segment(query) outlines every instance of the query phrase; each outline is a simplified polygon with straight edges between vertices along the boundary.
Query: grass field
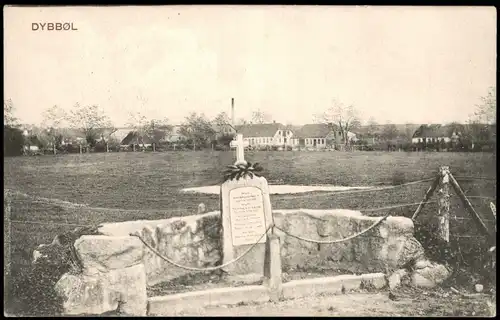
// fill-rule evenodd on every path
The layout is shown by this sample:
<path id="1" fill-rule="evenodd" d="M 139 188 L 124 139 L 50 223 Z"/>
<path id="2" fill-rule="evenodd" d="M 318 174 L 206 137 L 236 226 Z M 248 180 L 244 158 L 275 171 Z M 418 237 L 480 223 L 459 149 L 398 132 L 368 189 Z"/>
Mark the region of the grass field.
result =
<path id="1" fill-rule="evenodd" d="M 223 169 L 234 161 L 232 152 L 201 152 L 136 153 L 120 153 L 4 158 L 4 188 L 12 190 L 11 239 L 12 278 L 14 282 L 29 267 L 33 250 L 38 244 L 51 242 L 55 235 L 76 228 L 57 224 L 90 224 L 138 219 L 157 219 L 194 214 L 200 202 L 204 202 L 208 210 L 219 210 L 219 195 L 180 193 L 182 188 L 219 184 Z M 399 153 L 357 152 L 353 153 L 327 152 L 249 152 L 245 155 L 248 161 L 261 163 L 265 170 L 263 174 L 271 183 L 303 185 L 320 184 L 355 186 L 392 185 L 434 177 L 439 166 L 448 165 L 455 176 L 483 177 L 496 178 L 496 156 L 490 153 Z M 385 207 L 405 203 L 419 202 L 431 183 L 427 182 L 380 192 L 368 192 L 348 194 L 312 193 L 271 196 L 272 208 L 332 208 L 361 209 Z M 452 215 L 459 219 L 451 221 L 451 229 L 454 236 L 476 236 L 477 232 L 457 197 L 452 196 Z M 496 181 L 475 180 L 469 181 L 459 181 L 468 196 L 496 197 Z M 490 219 L 488 200 L 471 197 L 473 204 L 485 219 Z M 411 216 L 416 206 L 391 210 L 392 215 Z M 422 213 L 422 219 L 437 212 L 436 204 L 428 204 Z M 371 215 L 384 215 L 387 210 L 376 212 L 366 212 Z M 41 222 L 46 224 L 19 223 L 19 221 Z"/>

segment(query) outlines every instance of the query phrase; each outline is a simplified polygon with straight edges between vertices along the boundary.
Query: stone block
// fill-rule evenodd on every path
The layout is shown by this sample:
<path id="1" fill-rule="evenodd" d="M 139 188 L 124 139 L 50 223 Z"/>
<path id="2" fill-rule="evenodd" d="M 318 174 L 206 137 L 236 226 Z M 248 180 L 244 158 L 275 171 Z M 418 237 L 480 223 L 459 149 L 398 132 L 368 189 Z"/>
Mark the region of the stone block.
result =
<path id="1" fill-rule="evenodd" d="M 64 274 L 56 284 L 55 289 L 58 295 L 63 298 L 64 315 L 102 314 L 111 311 L 117 310 L 128 315 L 142 316 L 146 315 L 147 307 L 146 282 L 146 277 L 144 265 L 140 264 L 128 268 L 111 270 L 107 273 L 99 273 L 92 275 L 83 275 L 85 274 L 73 275 L 68 273 Z"/>
<path id="2" fill-rule="evenodd" d="M 270 298 L 266 286 L 244 286 L 233 288 L 221 288 L 209 290 L 184 293 L 158 297 L 153 297 L 149 298 L 149 305 L 148 307 L 150 316 L 162 316 L 177 315 L 181 312 L 210 306 L 225 305 L 234 305 L 243 302 L 251 302 L 260 303 L 267 302 Z"/>
<path id="3" fill-rule="evenodd" d="M 411 278 L 413 286 L 420 287 L 431 288 L 436 286 L 440 284 L 444 281 L 451 275 L 451 271 L 443 265 L 434 262 L 430 262 L 430 266 L 425 267 L 420 269 L 416 269 L 412 274 Z"/>
<path id="4" fill-rule="evenodd" d="M 392 273 L 388 278 L 388 284 L 390 289 L 392 290 L 400 286 L 403 278 L 408 275 L 408 271 L 405 269 L 400 269 Z"/>
<path id="5" fill-rule="evenodd" d="M 97 272 L 105 272 L 116 269 L 121 269 L 141 263 L 144 253 L 144 246 L 138 238 L 129 236 L 127 237 L 114 237 L 98 235 L 96 236 L 83 236 L 76 240 L 74 246 L 83 264 L 85 274 L 91 274 Z"/>
<path id="6" fill-rule="evenodd" d="M 327 277 L 323 278 L 312 279 L 296 280 L 292 281 L 282 284 L 282 297 L 285 299 L 291 299 L 312 296 L 322 294 L 338 294 L 342 292 L 343 282 L 339 278 L 335 277 Z"/>
<path id="7" fill-rule="evenodd" d="M 387 284 L 386 275 L 383 273 L 372 273 L 368 274 L 365 274 L 361 275 L 361 278 L 364 283 L 368 285 L 372 285 L 373 287 L 374 288 L 379 290 L 384 288 Z"/>

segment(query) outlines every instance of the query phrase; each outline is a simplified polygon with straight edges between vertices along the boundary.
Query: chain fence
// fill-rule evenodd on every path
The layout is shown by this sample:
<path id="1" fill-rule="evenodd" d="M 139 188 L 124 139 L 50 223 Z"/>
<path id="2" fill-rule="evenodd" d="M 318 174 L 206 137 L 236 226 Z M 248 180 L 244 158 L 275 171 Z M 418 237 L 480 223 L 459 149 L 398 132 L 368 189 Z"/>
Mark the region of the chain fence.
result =
<path id="1" fill-rule="evenodd" d="M 258 245 L 263 238 L 274 225 L 270 225 L 266 230 L 259 238 L 258 240 L 247 249 L 239 256 L 223 264 L 217 266 L 211 267 L 202 268 L 190 267 L 181 265 L 166 257 L 159 252 L 148 243 L 139 235 L 135 233 L 128 234 L 132 236 L 139 238 L 144 245 L 156 255 L 168 263 L 184 270 L 202 272 L 219 270 L 232 264 L 238 261 L 248 254 L 248 253 Z"/>

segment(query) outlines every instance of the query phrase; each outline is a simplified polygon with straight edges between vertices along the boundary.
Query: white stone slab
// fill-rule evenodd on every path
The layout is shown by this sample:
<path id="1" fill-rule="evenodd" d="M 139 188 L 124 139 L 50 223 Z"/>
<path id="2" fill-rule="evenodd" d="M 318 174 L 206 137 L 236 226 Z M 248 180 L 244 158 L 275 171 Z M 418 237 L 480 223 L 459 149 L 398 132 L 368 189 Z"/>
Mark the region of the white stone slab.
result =
<path id="1" fill-rule="evenodd" d="M 266 230 L 272 223 L 272 213 L 267 180 L 262 177 L 256 177 L 250 178 L 248 177 L 237 180 L 227 181 L 220 186 L 222 219 L 223 233 L 222 231 L 223 254 L 223 263 L 230 261 L 241 255 L 251 246 L 258 243 L 248 254 L 238 261 L 228 266 L 225 271 L 231 275 L 237 275 L 256 274 L 263 275 L 264 268 L 265 248 L 266 235 L 259 240 Z"/>

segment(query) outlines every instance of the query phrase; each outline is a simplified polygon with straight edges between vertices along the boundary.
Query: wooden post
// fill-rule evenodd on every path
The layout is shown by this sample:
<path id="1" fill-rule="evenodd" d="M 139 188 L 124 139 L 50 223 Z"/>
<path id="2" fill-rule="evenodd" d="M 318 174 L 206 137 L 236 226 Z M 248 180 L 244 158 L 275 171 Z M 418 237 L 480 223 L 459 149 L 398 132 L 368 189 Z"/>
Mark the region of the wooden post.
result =
<path id="1" fill-rule="evenodd" d="M 4 278 L 6 282 L 4 286 L 4 292 L 4 296 L 6 296 L 10 293 L 5 292 L 8 288 L 7 283 L 9 283 L 11 272 L 11 244 L 10 246 L 11 238 L 11 201 L 9 193 L 7 190 L 4 190 L 4 250 Z"/>
<path id="2" fill-rule="evenodd" d="M 455 179 L 452 174 L 449 174 L 450 182 L 452 186 L 456 192 L 466 208 L 470 212 L 473 219 L 479 227 L 484 233 L 490 237 L 490 240 L 496 241 L 496 236 L 490 232 L 481 218 L 478 214 L 474 209 L 469 201 L 466 197 L 463 191 L 456 180 Z"/>
<path id="3" fill-rule="evenodd" d="M 438 185 L 440 180 L 440 176 L 437 176 L 436 178 L 428 189 L 425 195 L 423 200 L 420 203 L 416 210 L 411 219 L 414 220 L 415 220 L 418 215 L 422 210 L 427 202 L 430 198 L 434 192 Z"/>
<path id="4" fill-rule="evenodd" d="M 443 166 L 438 170 L 440 171 L 439 188 L 438 193 L 439 197 L 438 204 L 438 234 L 441 238 L 447 242 L 449 242 L 449 228 L 450 206 L 450 197 L 449 193 L 450 187 L 450 172 L 448 166 Z"/>
<path id="5" fill-rule="evenodd" d="M 494 218 L 495 224 L 495 233 L 497 230 L 497 225 L 496 221 L 497 223 L 496 212 L 496 205 L 495 207 L 494 203 L 490 202 L 490 208 L 492 212 Z"/>
<path id="6" fill-rule="evenodd" d="M 281 300 L 283 291 L 282 284 L 282 269 L 281 264 L 280 241 L 279 236 L 275 234 L 273 227 L 267 237 L 265 258 L 264 265 L 264 270 L 265 284 L 268 288 L 271 301 L 275 302 Z"/>

